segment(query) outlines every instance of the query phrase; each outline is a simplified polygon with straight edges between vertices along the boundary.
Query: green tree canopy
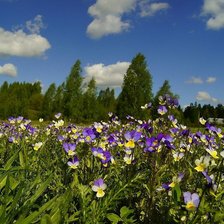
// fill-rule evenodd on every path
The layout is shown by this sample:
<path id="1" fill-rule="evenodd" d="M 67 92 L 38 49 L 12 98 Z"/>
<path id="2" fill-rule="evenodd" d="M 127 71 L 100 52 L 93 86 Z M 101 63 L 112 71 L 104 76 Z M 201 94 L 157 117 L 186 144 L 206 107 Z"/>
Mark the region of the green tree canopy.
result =
<path id="1" fill-rule="evenodd" d="M 69 75 L 66 80 L 65 84 L 63 101 L 64 107 L 64 114 L 67 118 L 71 117 L 74 121 L 78 122 L 82 114 L 82 83 L 83 79 L 81 75 L 81 63 L 78 59 L 75 64 L 73 66 Z"/>
<path id="2" fill-rule="evenodd" d="M 97 95 L 96 82 L 94 78 L 93 78 L 89 81 L 86 92 L 84 93 L 83 102 L 83 112 L 82 116 L 85 120 L 90 121 L 96 119 L 98 114 L 97 111 L 98 107 L 97 106 Z"/>
<path id="3" fill-rule="evenodd" d="M 99 115 L 101 119 L 107 119 L 108 117 L 108 113 L 111 112 L 115 112 L 116 105 L 116 101 L 115 96 L 114 89 L 107 88 L 104 90 L 100 90 L 99 94 L 97 98 L 98 103 Z"/>
<path id="4" fill-rule="evenodd" d="M 55 96 L 56 92 L 56 87 L 55 83 L 52 83 L 49 87 L 44 95 L 43 102 L 42 110 L 43 112 L 43 117 L 46 119 L 50 119 L 52 118 L 54 101 Z"/>
<path id="5" fill-rule="evenodd" d="M 152 91 L 152 77 L 147 67 L 147 63 L 145 58 L 143 54 L 139 53 L 133 59 L 128 69 L 126 74 L 125 74 L 121 92 L 118 98 L 117 107 L 117 111 L 118 115 L 122 120 L 126 115 L 130 115 L 133 116 L 137 118 L 144 118 L 144 111 L 141 110 L 141 106 L 151 101 L 153 96 Z"/>

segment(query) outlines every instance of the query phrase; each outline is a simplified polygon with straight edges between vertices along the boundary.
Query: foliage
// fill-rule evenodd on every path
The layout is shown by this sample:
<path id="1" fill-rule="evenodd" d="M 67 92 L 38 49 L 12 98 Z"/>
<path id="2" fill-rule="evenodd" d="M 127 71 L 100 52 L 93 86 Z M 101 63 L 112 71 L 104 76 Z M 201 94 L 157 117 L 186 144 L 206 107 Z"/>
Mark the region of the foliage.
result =
<path id="1" fill-rule="evenodd" d="M 114 89 L 105 88 L 107 89 L 103 90 L 100 90 L 99 94 L 97 98 L 98 106 L 99 116 L 100 120 L 104 120 L 106 121 L 108 117 L 108 112 L 110 112 L 114 113 L 116 109 L 116 101 L 115 96 Z"/>
<path id="2" fill-rule="evenodd" d="M 124 119 L 126 115 L 130 115 L 135 117 L 138 118 L 144 118 L 144 114 L 146 114 L 139 108 L 143 105 L 151 101 L 152 101 L 152 78 L 150 73 L 148 70 L 146 61 L 144 55 L 143 55 L 139 53 L 133 59 L 124 77 L 122 88 L 120 95 L 118 97 L 117 108 L 117 112 L 118 116 L 122 119 Z"/>
<path id="3" fill-rule="evenodd" d="M 82 83 L 83 79 L 81 76 L 81 63 L 78 59 L 75 64 L 74 64 L 68 77 L 65 83 L 64 88 L 63 102 L 64 108 L 64 114 L 68 119 L 68 117 L 72 117 L 74 121 L 77 121 L 81 115 L 82 113 L 82 106 L 81 108 L 82 102 L 81 104 L 82 98 Z"/>
<path id="4" fill-rule="evenodd" d="M 87 86 L 86 92 L 83 95 L 83 106 L 82 115 L 85 121 L 91 121 L 96 120 L 97 116 L 97 112 L 96 114 L 98 108 L 97 101 L 97 95 L 96 82 L 94 78 L 92 78 L 89 82 Z"/>
<path id="5" fill-rule="evenodd" d="M 18 116 L 22 114 L 25 116 L 28 116 L 33 119 L 37 119 L 39 116 L 39 107 L 41 107 L 42 99 L 41 90 L 41 86 L 40 82 L 36 82 L 32 84 L 30 83 L 21 83 L 15 82 L 11 84 L 4 82 L 0 89 L 0 116 L 1 118 L 6 119 L 9 115 L 14 116 Z"/>
<path id="6" fill-rule="evenodd" d="M 54 101 L 56 93 L 56 87 L 55 83 L 52 83 L 47 90 L 44 96 L 43 101 L 42 107 L 43 115 L 42 113 L 43 118 L 48 119 L 46 120 L 50 120 L 53 118 L 51 117 L 53 113 L 54 111 L 55 113 L 54 108 Z"/>

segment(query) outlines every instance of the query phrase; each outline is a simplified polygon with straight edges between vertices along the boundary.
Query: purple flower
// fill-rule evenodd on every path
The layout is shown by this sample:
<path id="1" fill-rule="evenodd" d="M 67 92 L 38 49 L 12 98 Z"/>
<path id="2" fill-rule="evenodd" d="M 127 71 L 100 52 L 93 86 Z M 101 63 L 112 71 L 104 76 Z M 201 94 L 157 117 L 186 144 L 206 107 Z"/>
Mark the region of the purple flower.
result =
<path id="1" fill-rule="evenodd" d="M 67 142 L 63 143 L 63 147 L 66 152 L 67 152 L 69 156 L 73 156 L 75 154 L 76 144 L 72 143 L 65 143 Z"/>
<path id="2" fill-rule="evenodd" d="M 102 164 L 104 164 L 108 163 L 111 159 L 111 157 L 112 157 L 110 152 L 109 151 L 105 151 L 101 148 L 100 147 L 98 148 L 92 148 L 93 155 L 101 159 Z"/>
<path id="3" fill-rule="evenodd" d="M 116 138 L 117 137 L 112 134 L 107 138 L 108 143 L 111 144 L 115 143 L 116 141 L 115 137 Z"/>
<path id="4" fill-rule="evenodd" d="M 202 173 L 206 179 L 208 184 L 207 185 L 208 187 L 213 189 L 213 191 L 217 191 L 217 185 L 214 181 L 214 175 L 209 176 L 207 171 L 203 171 Z"/>
<path id="5" fill-rule="evenodd" d="M 144 150 L 145 152 L 149 151 L 147 152 L 155 152 L 157 147 L 158 147 L 158 142 L 156 138 L 154 137 L 149 137 L 151 138 L 146 138 L 146 148 Z"/>
<path id="6" fill-rule="evenodd" d="M 144 122 L 141 126 L 141 128 L 142 128 L 148 132 L 151 133 L 153 132 L 153 127 L 148 123 Z"/>
<path id="7" fill-rule="evenodd" d="M 59 135 L 58 138 L 58 139 L 61 143 L 65 138 L 61 135 Z"/>
<path id="8" fill-rule="evenodd" d="M 101 178 L 99 179 L 98 179 L 94 181 L 94 185 L 92 186 L 92 190 L 95 192 L 97 192 L 96 196 L 99 198 L 99 197 L 103 197 L 105 194 L 104 190 L 106 189 L 107 185 L 105 184 L 103 179 Z"/>
<path id="9" fill-rule="evenodd" d="M 57 113 L 56 115 L 55 113 L 55 118 L 58 119 L 60 118 L 62 114 L 61 113 Z"/>
<path id="10" fill-rule="evenodd" d="M 16 118 L 16 120 L 19 124 L 20 123 L 22 122 L 24 118 L 21 116 L 20 116 Z"/>
<path id="11" fill-rule="evenodd" d="M 165 106 L 161 105 L 160 105 L 158 109 L 159 110 L 157 110 L 160 115 L 163 115 L 167 113 L 167 108 Z"/>
<path id="12" fill-rule="evenodd" d="M 135 146 L 135 142 L 137 142 L 140 138 L 142 133 L 140 132 L 138 132 L 134 130 L 130 131 L 127 131 L 124 135 L 124 136 L 127 141 L 125 145 L 127 148 L 134 148 Z"/>
<path id="13" fill-rule="evenodd" d="M 84 132 L 82 133 L 84 137 L 86 142 L 88 143 L 92 141 L 92 140 L 96 138 L 96 136 L 92 128 L 86 128 L 82 131 Z"/>
<path id="14" fill-rule="evenodd" d="M 78 167 L 79 163 L 79 161 L 77 157 L 76 156 L 71 160 L 69 160 L 67 164 L 73 169 L 76 169 Z"/>
<path id="15" fill-rule="evenodd" d="M 200 196 L 196 193 L 191 194 L 190 192 L 184 192 L 183 197 L 184 195 L 184 201 L 186 205 L 186 209 L 190 211 L 195 211 L 198 206 L 200 201 L 199 197 Z"/>
<path id="16" fill-rule="evenodd" d="M 162 186 L 162 188 L 166 189 L 164 190 L 168 190 L 172 187 L 168 186 L 171 184 L 167 183 L 163 183 Z"/>
<path id="17" fill-rule="evenodd" d="M 8 140 L 10 143 L 14 143 L 16 140 L 14 136 L 10 137 L 9 136 Z"/>
<path id="18" fill-rule="evenodd" d="M 135 141 L 135 142 L 139 140 L 141 136 L 141 132 L 138 132 L 134 130 L 130 131 L 127 131 L 124 135 L 125 139 L 129 141 L 130 139 L 131 141 L 131 139 Z"/>

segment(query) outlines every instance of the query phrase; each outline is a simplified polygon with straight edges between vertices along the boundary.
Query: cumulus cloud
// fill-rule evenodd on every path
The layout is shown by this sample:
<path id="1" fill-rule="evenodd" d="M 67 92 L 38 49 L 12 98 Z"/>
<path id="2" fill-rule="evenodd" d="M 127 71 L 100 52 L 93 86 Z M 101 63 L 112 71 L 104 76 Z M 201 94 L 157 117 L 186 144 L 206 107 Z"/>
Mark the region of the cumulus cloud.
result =
<path id="1" fill-rule="evenodd" d="M 37 15 L 33 20 L 30 20 L 25 23 L 25 25 L 21 25 L 17 27 L 17 30 L 9 31 L 8 31 L 0 27 L 0 56 L 21 56 L 30 57 L 43 55 L 51 46 L 47 39 L 40 35 L 40 30 L 45 27 L 44 26 L 41 15 Z M 27 32 L 23 31 L 25 30 L 29 32 Z"/>
<path id="2" fill-rule="evenodd" d="M 152 3 L 146 1 L 142 1 L 141 3 L 140 1 L 140 5 L 141 13 L 140 12 L 141 17 L 152 16 L 154 16 L 157 12 L 167 10 L 171 6 L 167 3 L 162 2 Z"/>
<path id="3" fill-rule="evenodd" d="M 143 17 L 150 16 L 154 16 L 158 12 L 167 10 L 171 6 L 167 3 L 163 2 L 151 2 L 151 0 L 96 0 L 96 3 L 89 7 L 88 11 L 89 15 L 93 17 L 93 21 L 88 25 L 87 30 L 87 34 L 92 38 L 97 39 L 110 34 L 116 34 L 125 31 L 129 30 L 130 26 L 130 20 L 124 20 L 123 15 L 131 12 L 140 9 L 140 16 Z"/>
<path id="4" fill-rule="evenodd" d="M 204 0 L 204 2 L 202 8 L 201 15 L 204 16 L 208 17 L 208 19 L 206 23 L 207 28 L 209 29 L 218 30 L 222 28 L 224 28 L 224 0 Z"/>
<path id="5" fill-rule="evenodd" d="M 211 83 L 217 82 L 216 81 L 216 77 L 208 77 L 206 81 L 206 82 L 210 84 Z"/>
<path id="6" fill-rule="evenodd" d="M 126 30 L 130 27 L 130 25 L 128 21 L 124 21 L 122 20 L 122 16 L 123 14 L 135 9 L 136 1 L 137 0 L 112 0 L 114 1 L 108 0 L 97 0 L 95 4 L 89 7 L 88 12 L 94 19 L 93 20 L 88 26 L 87 29 L 87 34 L 92 38 L 99 38 L 110 34 L 114 34 L 122 32 Z"/>
<path id="7" fill-rule="evenodd" d="M 204 101 L 213 103 L 217 103 L 218 101 L 219 100 L 213 97 L 207 92 L 203 91 L 199 91 L 197 94 L 196 99 L 200 101 Z"/>
<path id="8" fill-rule="evenodd" d="M 200 77 L 196 77 L 192 76 L 190 80 L 187 81 L 187 83 L 192 84 L 202 84 L 203 82 L 203 81 Z"/>
<path id="9" fill-rule="evenodd" d="M 17 69 L 13 64 L 7 63 L 9 64 L 6 64 L 2 66 L 0 66 L 0 75 L 6 75 L 14 77 L 17 76 Z"/>
<path id="10" fill-rule="evenodd" d="M 1 42 L 0 49 L 0 56 L 27 56 L 25 57 L 39 56 L 43 54 L 47 50 L 51 47 L 51 46 L 47 39 L 37 34 L 28 34 L 26 33 L 22 30 L 15 31 L 13 32 L 4 30 L 3 28 L 0 28 L 0 44 Z"/>
<path id="11" fill-rule="evenodd" d="M 107 65 L 101 64 L 103 63 L 86 66 L 84 69 L 85 77 L 85 82 L 87 82 L 93 78 L 93 76 L 96 81 L 96 84 L 97 86 L 102 88 L 107 87 L 115 88 L 117 87 L 121 87 L 123 80 L 124 75 L 126 72 L 130 64 L 130 62 L 118 62 L 115 64 Z"/>

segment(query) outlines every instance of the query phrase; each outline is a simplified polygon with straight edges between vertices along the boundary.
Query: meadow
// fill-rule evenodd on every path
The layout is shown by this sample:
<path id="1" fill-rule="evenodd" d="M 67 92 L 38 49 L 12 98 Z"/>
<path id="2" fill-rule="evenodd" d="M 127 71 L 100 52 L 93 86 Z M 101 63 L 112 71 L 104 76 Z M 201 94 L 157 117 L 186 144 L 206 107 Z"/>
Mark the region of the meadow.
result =
<path id="1" fill-rule="evenodd" d="M 186 224 L 201 223 L 224 223 L 224 135 L 222 130 L 200 118 L 201 127 L 199 131 L 193 131 L 178 122 L 174 115 L 176 104 L 170 97 L 162 97 L 158 110 L 159 117 L 154 120 L 139 120 L 127 115 L 126 122 L 121 122 L 118 117 L 110 112 L 108 122 L 97 122 L 87 127 L 81 127 L 74 124 L 65 124 L 62 114 L 56 114 L 54 119 L 49 125 L 38 124 L 33 125 L 31 121 L 22 117 L 12 117 L 5 121 L 0 123 L 0 224 L 18 224 L 39 223 L 43 224 L 76 223 L 80 224 L 121 223 L 152 223 L 165 224 L 182 223 Z M 150 111 L 150 103 L 141 108 Z"/>

